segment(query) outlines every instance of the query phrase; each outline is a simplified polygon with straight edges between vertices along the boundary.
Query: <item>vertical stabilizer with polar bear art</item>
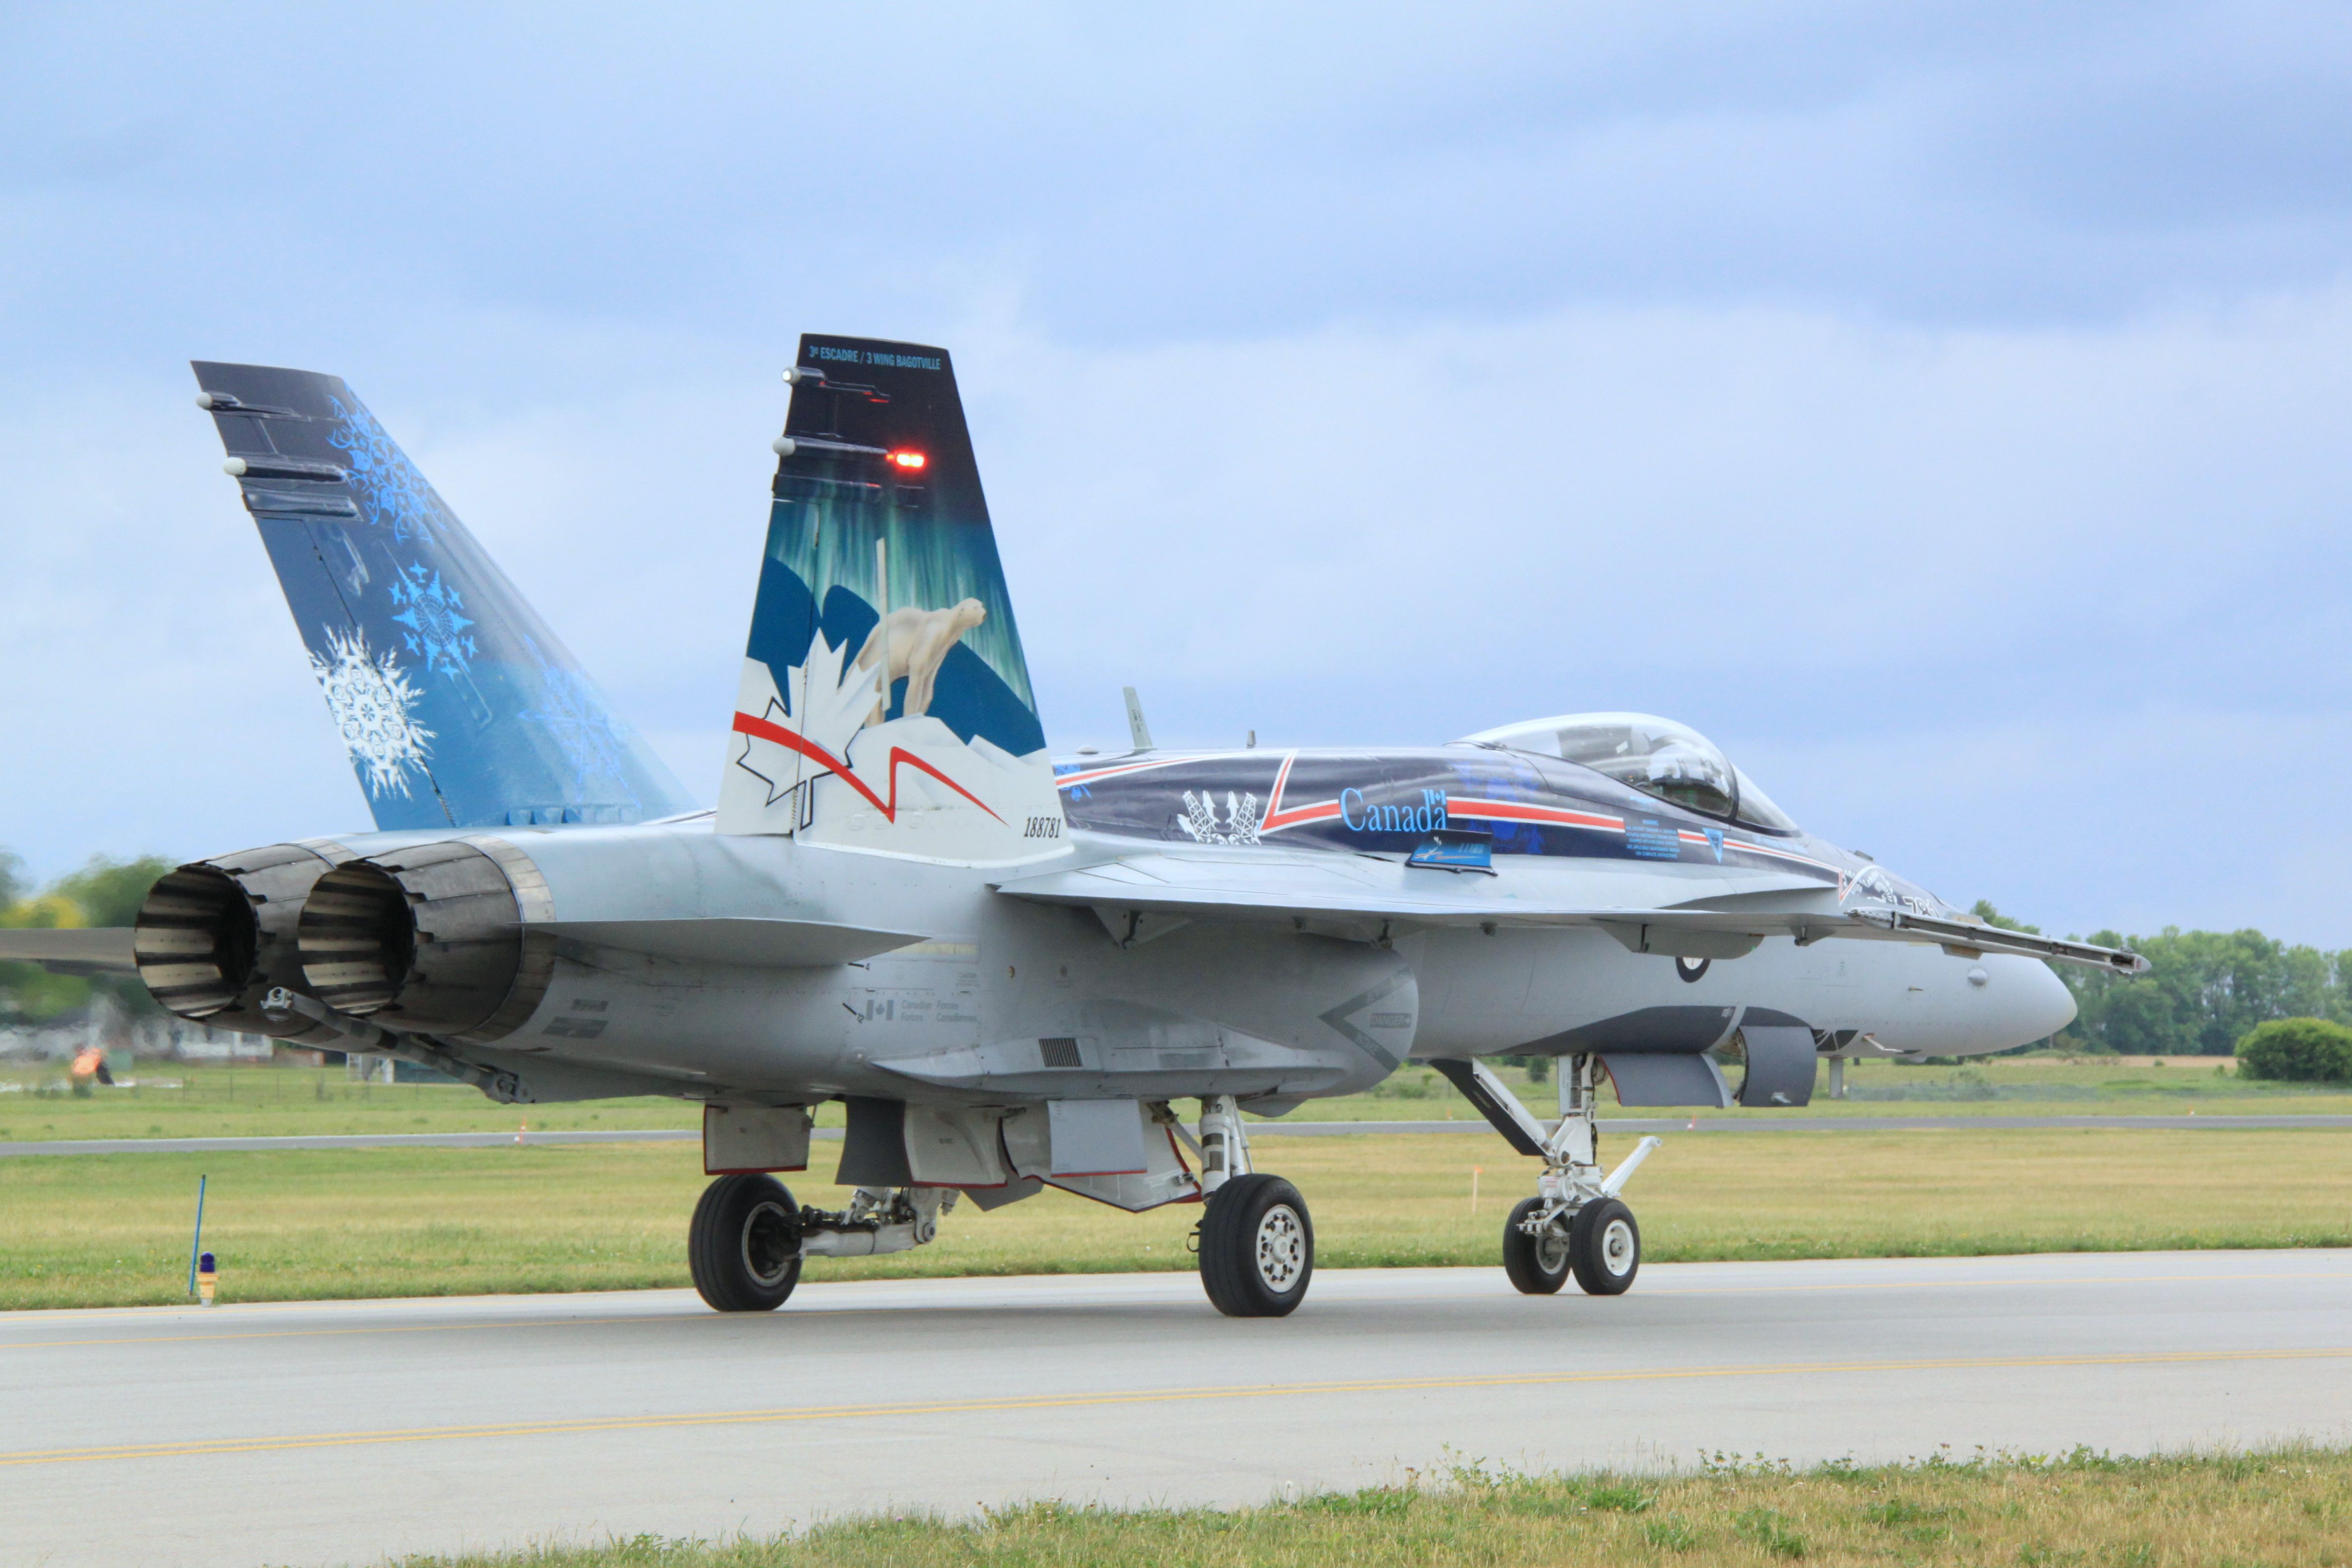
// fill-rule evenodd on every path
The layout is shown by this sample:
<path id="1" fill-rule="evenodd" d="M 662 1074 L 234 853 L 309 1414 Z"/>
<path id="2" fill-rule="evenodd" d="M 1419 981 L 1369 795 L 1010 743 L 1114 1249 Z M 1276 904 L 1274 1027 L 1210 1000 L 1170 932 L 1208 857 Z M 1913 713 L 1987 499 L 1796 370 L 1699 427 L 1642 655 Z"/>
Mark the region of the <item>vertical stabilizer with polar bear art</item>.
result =
<path id="1" fill-rule="evenodd" d="M 949 357 L 941 349 L 866 340 L 805 336 L 800 344 L 753 616 L 716 824 L 722 834 L 791 834 L 807 843 L 980 866 L 1033 860 L 1063 849 L 1064 819 Z"/>

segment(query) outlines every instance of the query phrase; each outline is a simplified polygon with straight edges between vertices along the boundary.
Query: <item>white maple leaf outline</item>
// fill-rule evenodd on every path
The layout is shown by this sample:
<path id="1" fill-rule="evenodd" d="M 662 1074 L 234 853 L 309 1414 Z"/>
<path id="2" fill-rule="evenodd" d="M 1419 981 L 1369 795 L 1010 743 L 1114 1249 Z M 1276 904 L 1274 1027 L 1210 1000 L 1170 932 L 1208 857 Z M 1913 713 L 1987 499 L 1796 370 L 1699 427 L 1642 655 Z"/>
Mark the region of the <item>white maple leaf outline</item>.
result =
<path id="1" fill-rule="evenodd" d="M 844 677 L 848 645 L 829 646 L 821 631 L 815 637 L 803 664 L 787 672 L 787 700 L 801 736 L 847 767 L 846 753 L 848 743 L 866 722 L 875 707 L 877 669 L 851 670 Z"/>
<path id="2" fill-rule="evenodd" d="M 819 630 L 803 663 L 785 671 L 783 712 L 772 699 L 764 719 L 795 733 L 838 764 L 838 772 L 849 773 L 846 747 L 866 723 L 875 705 L 877 670 L 849 670 L 845 679 L 847 647 L 829 645 Z M 735 765 L 761 781 L 767 790 L 766 805 L 771 806 L 795 787 L 791 781 L 802 765 L 789 748 L 749 735 Z M 784 752 L 790 763 L 768 773 L 754 763 L 762 744 Z"/>

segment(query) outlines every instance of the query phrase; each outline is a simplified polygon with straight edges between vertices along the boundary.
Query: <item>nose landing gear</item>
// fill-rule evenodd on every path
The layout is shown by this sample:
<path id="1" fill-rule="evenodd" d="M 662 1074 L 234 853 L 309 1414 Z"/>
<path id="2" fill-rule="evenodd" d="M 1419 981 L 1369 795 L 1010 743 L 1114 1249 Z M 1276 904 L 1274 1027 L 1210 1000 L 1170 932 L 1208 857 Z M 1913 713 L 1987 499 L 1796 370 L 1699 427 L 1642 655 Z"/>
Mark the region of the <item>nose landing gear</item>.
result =
<path id="1" fill-rule="evenodd" d="M 1613 1297 L 1630 1289 L 1640 1265 L 1640 1233 L 1632 1212 L 1617 1194 L 1662 1140 L 1648 1136 L 1604 1179 L 1598 1163 L 1595 1121 L 1597 1064 L 1590 1054 L 1569 1058 L 1560 1075 L 1560 1122 L 1549 1133 L 1483 1063 L 1469 1059 L 1438 1059 L 1432 1064 L 1454 1082 L 1515 1149 L 1545 1161 L 1537 1195 L 1516 1205 L 1506 1222 L 1502 1246 L 1505 1271 L 1516 1289 L 1526 1294 L 1557 1294 L 1571 1275 L 1587 1294 Z"/>

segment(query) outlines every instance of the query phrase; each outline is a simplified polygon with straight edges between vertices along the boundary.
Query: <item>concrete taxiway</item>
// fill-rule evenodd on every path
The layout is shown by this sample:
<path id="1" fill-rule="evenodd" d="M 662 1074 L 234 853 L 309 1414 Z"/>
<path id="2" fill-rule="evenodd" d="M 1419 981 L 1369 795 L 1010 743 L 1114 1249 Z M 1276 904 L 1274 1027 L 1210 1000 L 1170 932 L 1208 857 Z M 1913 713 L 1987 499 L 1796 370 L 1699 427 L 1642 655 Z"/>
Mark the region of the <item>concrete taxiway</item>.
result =
<path id="1" fill-rule="evenodd" d="M 1017 1500 L 1251 1503 L 1297 1489 L 1357 1487 L 1474 1458 L 1528 1468 L 1687 1464 L 1707 1451 L 1876 1460 L 1985 1447 L 2042 1453 L 2082 1444 L 2120 1451 L 2352 1436 L 2352 1253 L 2294 1251 L 1652 1266 L 1623 1299 L 1517 1297 L 1496 1269 L 1326 1271 L 1289 1321 L 1225 1321 L 1184 1274 L 808 1284 L 776 1315 L 721 1318 L 678 1291 L 8 1314 L 0 1320 L 0 1510 L 10 1563 L 334 1563 L 558 1539 L 772 1531 L 840 1514 L 911 1505 L 956 1511 Z"/>

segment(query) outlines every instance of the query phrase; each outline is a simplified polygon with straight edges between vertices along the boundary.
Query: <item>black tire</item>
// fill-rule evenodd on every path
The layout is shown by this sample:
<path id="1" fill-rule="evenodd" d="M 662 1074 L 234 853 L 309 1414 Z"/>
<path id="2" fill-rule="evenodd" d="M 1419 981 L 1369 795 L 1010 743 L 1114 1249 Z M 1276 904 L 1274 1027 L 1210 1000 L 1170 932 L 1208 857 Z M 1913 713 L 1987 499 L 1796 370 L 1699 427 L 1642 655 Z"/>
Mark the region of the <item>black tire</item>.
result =
<path id="1" fill-rule="evenodd" d="M 1231 1317 L 1276 1317 L 1288 1315 L 1305 1298 L 1313 1269 L 1313 1236 L 1310 1218 L 1301 1195 L 1291 1184 L 1274 1175 L 1253 1173 L 1231 1179 L 1210 1196 L 1200 1227 L 1201 1274 L 1206 1294 L 1220 1312 Z"/>
<path id="2" fill-rule="evenodd" d="M 782 1303 L 795 1287 L 801 1269 L 798 1210 L 788 1189 L 767 1174 L 738 1174 L 719 1177 L 708 1187 L 698 1202 L 689 1227 L 689 1268 L 696 1289 L 709 1306 L 721 1312 L 772 1310 Z"/>
<path id="3" fill-rule="evenodd" d="M 1572 1273 L 1570 1237 L 1556 1223 L 1539 1237 L 1529 1236 L 1520 1228 L 1522 1221 L 1543 1205 L 1539 1198 L 1528 1198 L 1515 1207 L 1507 1220 L 1503 1241 L 1503 1264 L 1512 1285 L 1521 1293 L 1534 1295 L 1557 1294 Z"/>
<path id="4" fill-rule="evenodd" d="M 1640 1264 L 1640 1237 L 1631 1208 L 1616 1199 L 1605 1199 L 1587 1205 L 1577 1213 L 1570 1226 L 1570 1249 L 1574 1273 L 1580 1286 L 1588 1295 L 1611 1296 L 1623 1294 L 1633 1284 Z"/>

